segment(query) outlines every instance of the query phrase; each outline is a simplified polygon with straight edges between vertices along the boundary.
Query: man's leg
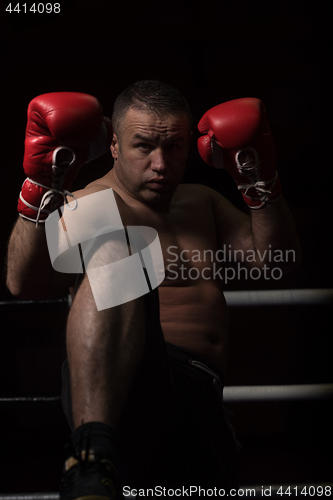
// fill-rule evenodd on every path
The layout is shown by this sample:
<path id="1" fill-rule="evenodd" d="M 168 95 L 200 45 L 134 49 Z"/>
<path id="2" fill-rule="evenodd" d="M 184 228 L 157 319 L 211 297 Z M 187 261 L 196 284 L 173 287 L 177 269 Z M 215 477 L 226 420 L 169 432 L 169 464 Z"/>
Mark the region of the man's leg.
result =
<path id="1" fill-rule="evenodd" d="M 69 315 L 67 327 L 67 350 L 70 373 L 73 421 L 76 428 L 86 422 L 103 422 L 116 430 L 134 376 L 142 358 L 145 342 L 146 323 L 145 316 L 145 298 L 141 297 L 121 305 L 100 311 L 97 310 L 88 279 L 85 277 L 75 296 Z"/>
<path id="2" fill-rule="evenodd" d="M 61 500 L 72 500 L 90 498 L 105 500 L 118 497 L 115 487 L 116 481 L 115 464 L 117 464 L 116 439 L 117 428 L 145 347 L 146 331 L 147 297 L 142 297 L 109 309 L 98 311 L 94 299 L 87 276 L 85 276 L 76 294 L 69 314 L 67 328 L 67 348 L 70 386 L 65 393 L 65 408 L 68 419 L 73 421 L 73 439 L 74 455 L 66 461 L 62 484 Z"/>

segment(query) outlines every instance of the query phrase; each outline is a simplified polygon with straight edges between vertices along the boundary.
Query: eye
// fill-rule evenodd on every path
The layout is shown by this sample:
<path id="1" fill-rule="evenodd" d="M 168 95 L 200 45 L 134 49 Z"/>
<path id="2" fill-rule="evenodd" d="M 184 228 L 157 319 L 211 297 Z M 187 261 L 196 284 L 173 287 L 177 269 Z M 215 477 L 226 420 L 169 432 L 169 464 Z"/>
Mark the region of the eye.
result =
<path id="1" fill-rule="evenodd" d="M 141 150 L 145 151 L 149 151 L 153 148 L 152 147 L 150 144 L 142 142 L 142 143 L 137 144 L 136 147 Z"/>
<path id="2" fill-rule="evenodd" d="M 178 148 L 179 148 L 180 144 L 177 142 L 173 142 L 175 143 L 169 143 L 167 146 L 168 150 L 172 151 Z"/>

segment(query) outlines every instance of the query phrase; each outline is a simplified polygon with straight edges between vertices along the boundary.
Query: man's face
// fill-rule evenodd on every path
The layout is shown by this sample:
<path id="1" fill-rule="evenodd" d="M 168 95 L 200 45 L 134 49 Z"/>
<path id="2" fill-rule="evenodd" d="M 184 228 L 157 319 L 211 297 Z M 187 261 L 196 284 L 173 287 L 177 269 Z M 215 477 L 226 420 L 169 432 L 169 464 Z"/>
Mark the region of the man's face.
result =
<path id="1" fill-rule="evenodd" d="M 119 138 L 114 134 L 111 150 L 112 154 L 115 159 L 114 168 L 118 181 L 124 189 L 136 198 L 147 203 L 164 203 L 170 201 L 175 190 L 182 178 L 185 168 L 190 142 L 191 134 L 189 121 L 186 114 L 162 116 L 131 108 L 127 112 L 123 120 Z"/>

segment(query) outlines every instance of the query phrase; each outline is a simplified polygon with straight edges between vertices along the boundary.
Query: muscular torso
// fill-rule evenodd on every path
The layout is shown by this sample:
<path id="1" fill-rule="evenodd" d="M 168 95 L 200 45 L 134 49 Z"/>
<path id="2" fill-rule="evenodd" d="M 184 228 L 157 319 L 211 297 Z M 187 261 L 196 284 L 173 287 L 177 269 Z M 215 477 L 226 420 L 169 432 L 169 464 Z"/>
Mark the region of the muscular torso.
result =
<path id="1" fill-rule="evenodd" d="M 213 260 L 217 250 L 216 230 L 213 209 L 213 200 L 203 187 L 195 185 L 179 185 L 175 192 L 168 210 L 160 211 L 130 198 L 109 177 L 106 182 L 104 178 L 95 183 L 105 182 L 117 193 L 116 198 L 122 221 L 125 226 L 142 225 L 153 227 L 158 233 L 163 252 L 165 271 L 165 279 L 159 287 L 160 309 L 160 318 L 165 340 L 176 345 L 184 347 L 199 354 L 221 370 L 225 370 L 227 358 L 229 327 L 228 314 L 220 280 L 214 278 L 214 268 L 222 266 Z"/>

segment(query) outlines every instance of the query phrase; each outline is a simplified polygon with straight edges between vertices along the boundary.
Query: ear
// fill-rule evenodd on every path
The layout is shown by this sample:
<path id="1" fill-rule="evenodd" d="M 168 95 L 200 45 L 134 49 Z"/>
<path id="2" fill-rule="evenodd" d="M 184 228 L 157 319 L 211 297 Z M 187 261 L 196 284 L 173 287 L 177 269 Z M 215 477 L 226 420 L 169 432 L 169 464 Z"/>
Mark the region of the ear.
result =
<path id="1" fill-rule="evenodd" d="M 117 137 L 115 133 L 113 133 L 112 141 L 111 144 L 110 148 L 112 156 L 116 161 L 118 157 L 119 147 L 119 142 Z"/>

